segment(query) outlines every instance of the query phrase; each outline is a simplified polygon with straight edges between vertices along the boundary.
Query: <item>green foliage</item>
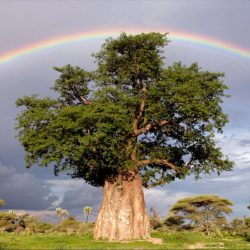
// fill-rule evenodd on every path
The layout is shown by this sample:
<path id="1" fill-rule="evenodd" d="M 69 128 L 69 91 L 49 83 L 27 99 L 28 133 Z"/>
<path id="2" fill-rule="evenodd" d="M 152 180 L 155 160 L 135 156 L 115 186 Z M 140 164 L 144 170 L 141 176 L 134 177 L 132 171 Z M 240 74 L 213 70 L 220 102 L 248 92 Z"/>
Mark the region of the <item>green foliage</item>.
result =
<path id="1" fill-rule="evenodd" d="M 184 220 L 183 216 L 177 215 L 171 215 L 169 216 L 168 216 L 164 223 L 166 226 L 172 230 L 178 230 L 183 229 L 183 225 L 185 224 L 185 218 Z"/>
<path id="2" fill-rule="evenodd" d="M 116 39 L 109 38 L 103 45 L 101 50 L 94 55 L 98 63 L 97 76 L 98 74 L 98 83 L 106 85 L 116 84 L 129 89 L 132 83 L 134 88 L 138 84 L 138 80 L 154 79 L 160 79 L 163 63 L 162 51 L 161 50 L 168 42 L 166 34 L 154 33 L 134 35 L 128 35 L 123 33 Z"/>
<path id="3" fill-rule="evenodd" d="M 75 105 L 79 105 L 83 102 L 81 98 L 89 94 L 88 83 L 91 79 L 90 77 L 90 73 L 85 71 L 79 67 L 74 68 L 70 65 L 66 65 L 65 67 L 54 67 L 54 68 L 57 72 L 61 73 L 59 78 L 56 80 L 55 85 L 51 88 L 55 91 L 59 93 L 59 98 L 58 100 L 61 104 L 74 106 Z"/>
<path id="4" fill-rule="evenodd" d="M 182 179 L 192 173 L 199 177 L 200 173 L 220 172 L 226 170 L 231 170 L 233 165 L 222 153 L 215 143 L 214 138 L 214 132 L 221 132 L 227 121 L 227 116 L 222 112 L 221 105 L 227 88 L 222 81 L 223 74 L 205 71 L 201 70 L 197 64 L 186 66 L 178 62 L 168 67 L 164 67 L 163 47 L 168 44 L 167 34 L 153 33 L 130 35 L 123 33 L 116 39 L 108 38 L 99 52 L 94 55 L 97 63 L 97 69 L 91 73 L 80 68 L 69 65 L 53 68 L 61 74 L 52 89 L 57 92 L 57 98 L 39 98 L 35 96 L 21 98 L 16 101 L 17 106 L 24 107 L 17 119 L 18 138 L 26 151 L 26 165 L 29 167 L 36 164 L 42 166 L 54 165 L 56 175 L 61 171 L 66 171 L 73 177 L 83 178 L 89 183 L 95 186 L 103 186 L 106 180 L 112 180 L 119 174 L 126 174 L 130 171 L 139 171 L 142 177 L 144 186 L 148 187 L 166 183 L 173 181 L 177 178 Z"/>
<path id="5" fill-rule="evenodd" d="M 196 196 L 183 199 L 179 200 L 175 205 L 171 207 L 170 212 L 173 216 L 167 219 L 167 223 L 173 222 L 179 226 L 182 225 L 187 226 L 190 228 L 200 228 L 206 231 L 206 233 L 211 234 L 209 233 L 217 228 L 215 227 L 221 228 L 226 225 L 226 220 L 225 215 L 232 213 L 232 208 L 230 207 L 234 204 L 232 202 L 224 198 L 214 195 L 202 195 L 200 196 Z"/>
<path id="6" fill-rule="evenodd" d="M 250 217 L 245 217 L 243 218 L 235 218 L 228 224 L 226 228 L 231 235 L 233 234 L 233 235 L 250 236 Z"/>

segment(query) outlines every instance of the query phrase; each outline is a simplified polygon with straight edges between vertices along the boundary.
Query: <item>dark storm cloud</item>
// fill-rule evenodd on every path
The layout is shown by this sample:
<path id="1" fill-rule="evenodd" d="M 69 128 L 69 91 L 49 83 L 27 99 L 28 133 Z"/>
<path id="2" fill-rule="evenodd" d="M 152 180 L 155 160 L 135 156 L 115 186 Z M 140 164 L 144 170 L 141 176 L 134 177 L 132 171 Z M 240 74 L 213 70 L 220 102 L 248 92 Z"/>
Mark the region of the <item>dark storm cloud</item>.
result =
<path id="1" fill-rule="evenodd" d="M 13 209 L 36 210 L 40 210 L 47 209 L 59 198 L 51 194 L 49 186 L 43 181 L 36 178 L 35 176 L 28 173 L 18 173 L 15 169 L 11 167 L 7 167 L 0 164 L 0 195 L 1 199 L 4 199 L 7 204 L 2 207 L 5 209 Z"/>

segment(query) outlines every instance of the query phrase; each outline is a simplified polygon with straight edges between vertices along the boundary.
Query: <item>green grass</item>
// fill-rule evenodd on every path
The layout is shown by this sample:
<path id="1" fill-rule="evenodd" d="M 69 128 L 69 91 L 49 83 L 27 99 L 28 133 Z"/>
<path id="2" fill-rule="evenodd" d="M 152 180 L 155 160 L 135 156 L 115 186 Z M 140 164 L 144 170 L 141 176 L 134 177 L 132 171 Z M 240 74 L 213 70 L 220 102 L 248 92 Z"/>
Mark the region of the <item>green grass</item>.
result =
<path id="1" fill-rule="evenodd" d="M 51 234 L 32 234 L 34 235 L 8 233 L 0 234 L 0 250 L 7 249 L 56 249 L 60 250 L 67 249 L 184 249 L 191 248 L 224 249 L 250 249 L 250 242 L 248 242 L 246 238 L 240 237 L 208 237 L 201 234 L 191 233 L 159 233 L 157 232 L 152 234 L 152 237 L 163 239 L 163 245 L 158 245 L 145 241 L 136 241 L 125 243 L 102 241 L 96 241 L 91 238 L 93 237 L 89 235 L 81 236 L 83 235 Z"/>

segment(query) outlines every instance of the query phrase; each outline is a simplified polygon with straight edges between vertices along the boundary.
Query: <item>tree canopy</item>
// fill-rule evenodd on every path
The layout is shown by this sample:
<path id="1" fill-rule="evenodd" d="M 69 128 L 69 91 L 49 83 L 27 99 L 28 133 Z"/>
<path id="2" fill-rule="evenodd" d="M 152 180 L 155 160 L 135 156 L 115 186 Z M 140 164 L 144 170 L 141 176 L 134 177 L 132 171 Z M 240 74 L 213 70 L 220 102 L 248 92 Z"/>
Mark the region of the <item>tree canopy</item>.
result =
<path id="1" fill-rule="evenodd" d="M 131 171 L 138 171 L 142 178 L 144 187 L 149 187 L 170 182 L 178 178 L 184 178 L 190 174 L 195 174 L 197 178 L 201 173 L 220 172 L 226 170 L 231 170 L 233 165 L 215 144 L 214 136 L 216 132 L 221 132 L 224 125 L 228 122 L 227 115 L 223 113 L 221 106 L 227 88 L 222 81 L 223 73 L 204 71 L 195 63 L 189 66 L 184 65 L 178 62 L 166 67 L 162 49 L 168 44 L 167 34 L 153 33 L 130 35 L 123 33 L 116 39 L 108 38 L 99 52 L 94 55 L 97 65 L 96 70 L 89 72 L 83 69 L 69 65 L 54 68 L 60 75 L 51 89 L 57 93 L 57 98 L 26 96 L 16 101 L 17 106 L 24 108 L 17 118 L 18 137 L 26 152 L 25 160 L 27 167 L 34 165 L 45 166 L 54 165 L 56 175 L 61 171 L 66 171 L 73 177 L 83 178 L 89 183 L 96 186 L 103 186 L 106 180 L 112 180 L 119 174 L 127 175 Z"/>
<path id="2" fill-rule="evenodd" d="M 194 227 L 200 227 L 205 229 L 209 233 L 211 229 L 215 226 L 221 226 L 226 224 L 226 220 L 225 215 L 232 213 L 232 208 L 230 207 L 234 204 L 230 200 L 220 197 L 216 195 L 201 195 L 199 196 L 194 196 L 179 200 L 175 205 L 171 207 L 170 211 L 171 215 L 168 220 L 167 224 L 174 224 L 179 226 L 188 225 Z"/>

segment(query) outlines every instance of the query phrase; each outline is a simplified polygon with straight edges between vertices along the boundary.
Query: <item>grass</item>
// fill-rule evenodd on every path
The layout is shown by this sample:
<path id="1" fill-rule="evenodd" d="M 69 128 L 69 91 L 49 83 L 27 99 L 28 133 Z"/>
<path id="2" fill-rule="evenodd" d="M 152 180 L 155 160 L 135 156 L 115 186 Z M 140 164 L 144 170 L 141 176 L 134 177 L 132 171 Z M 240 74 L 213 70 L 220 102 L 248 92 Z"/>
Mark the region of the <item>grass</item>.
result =
<path id="1" fill-rule="evenodd" d="M 177 233 L 164 233 L 154 232 L 151 237 L 163 238 L 163 244 L 161 245 L 154 244 L 146 241 L 135 241 L 126 243 L 102 241 L 94 241 L 91 235 L 85 235 L 85 236 L 74 234 L 75 235 L 59 234 L 34 234 L 32 235 L 24 234 L 4 233 L 0 234 L 0 250 L 7 249 L 56 249 L 60 250 L 67 249 L 189 249 L 201 248 L 214 249 L 250 249 L 250 243 L 245 237 L 208 237 L 202 234 L 185 232 Z"/>

